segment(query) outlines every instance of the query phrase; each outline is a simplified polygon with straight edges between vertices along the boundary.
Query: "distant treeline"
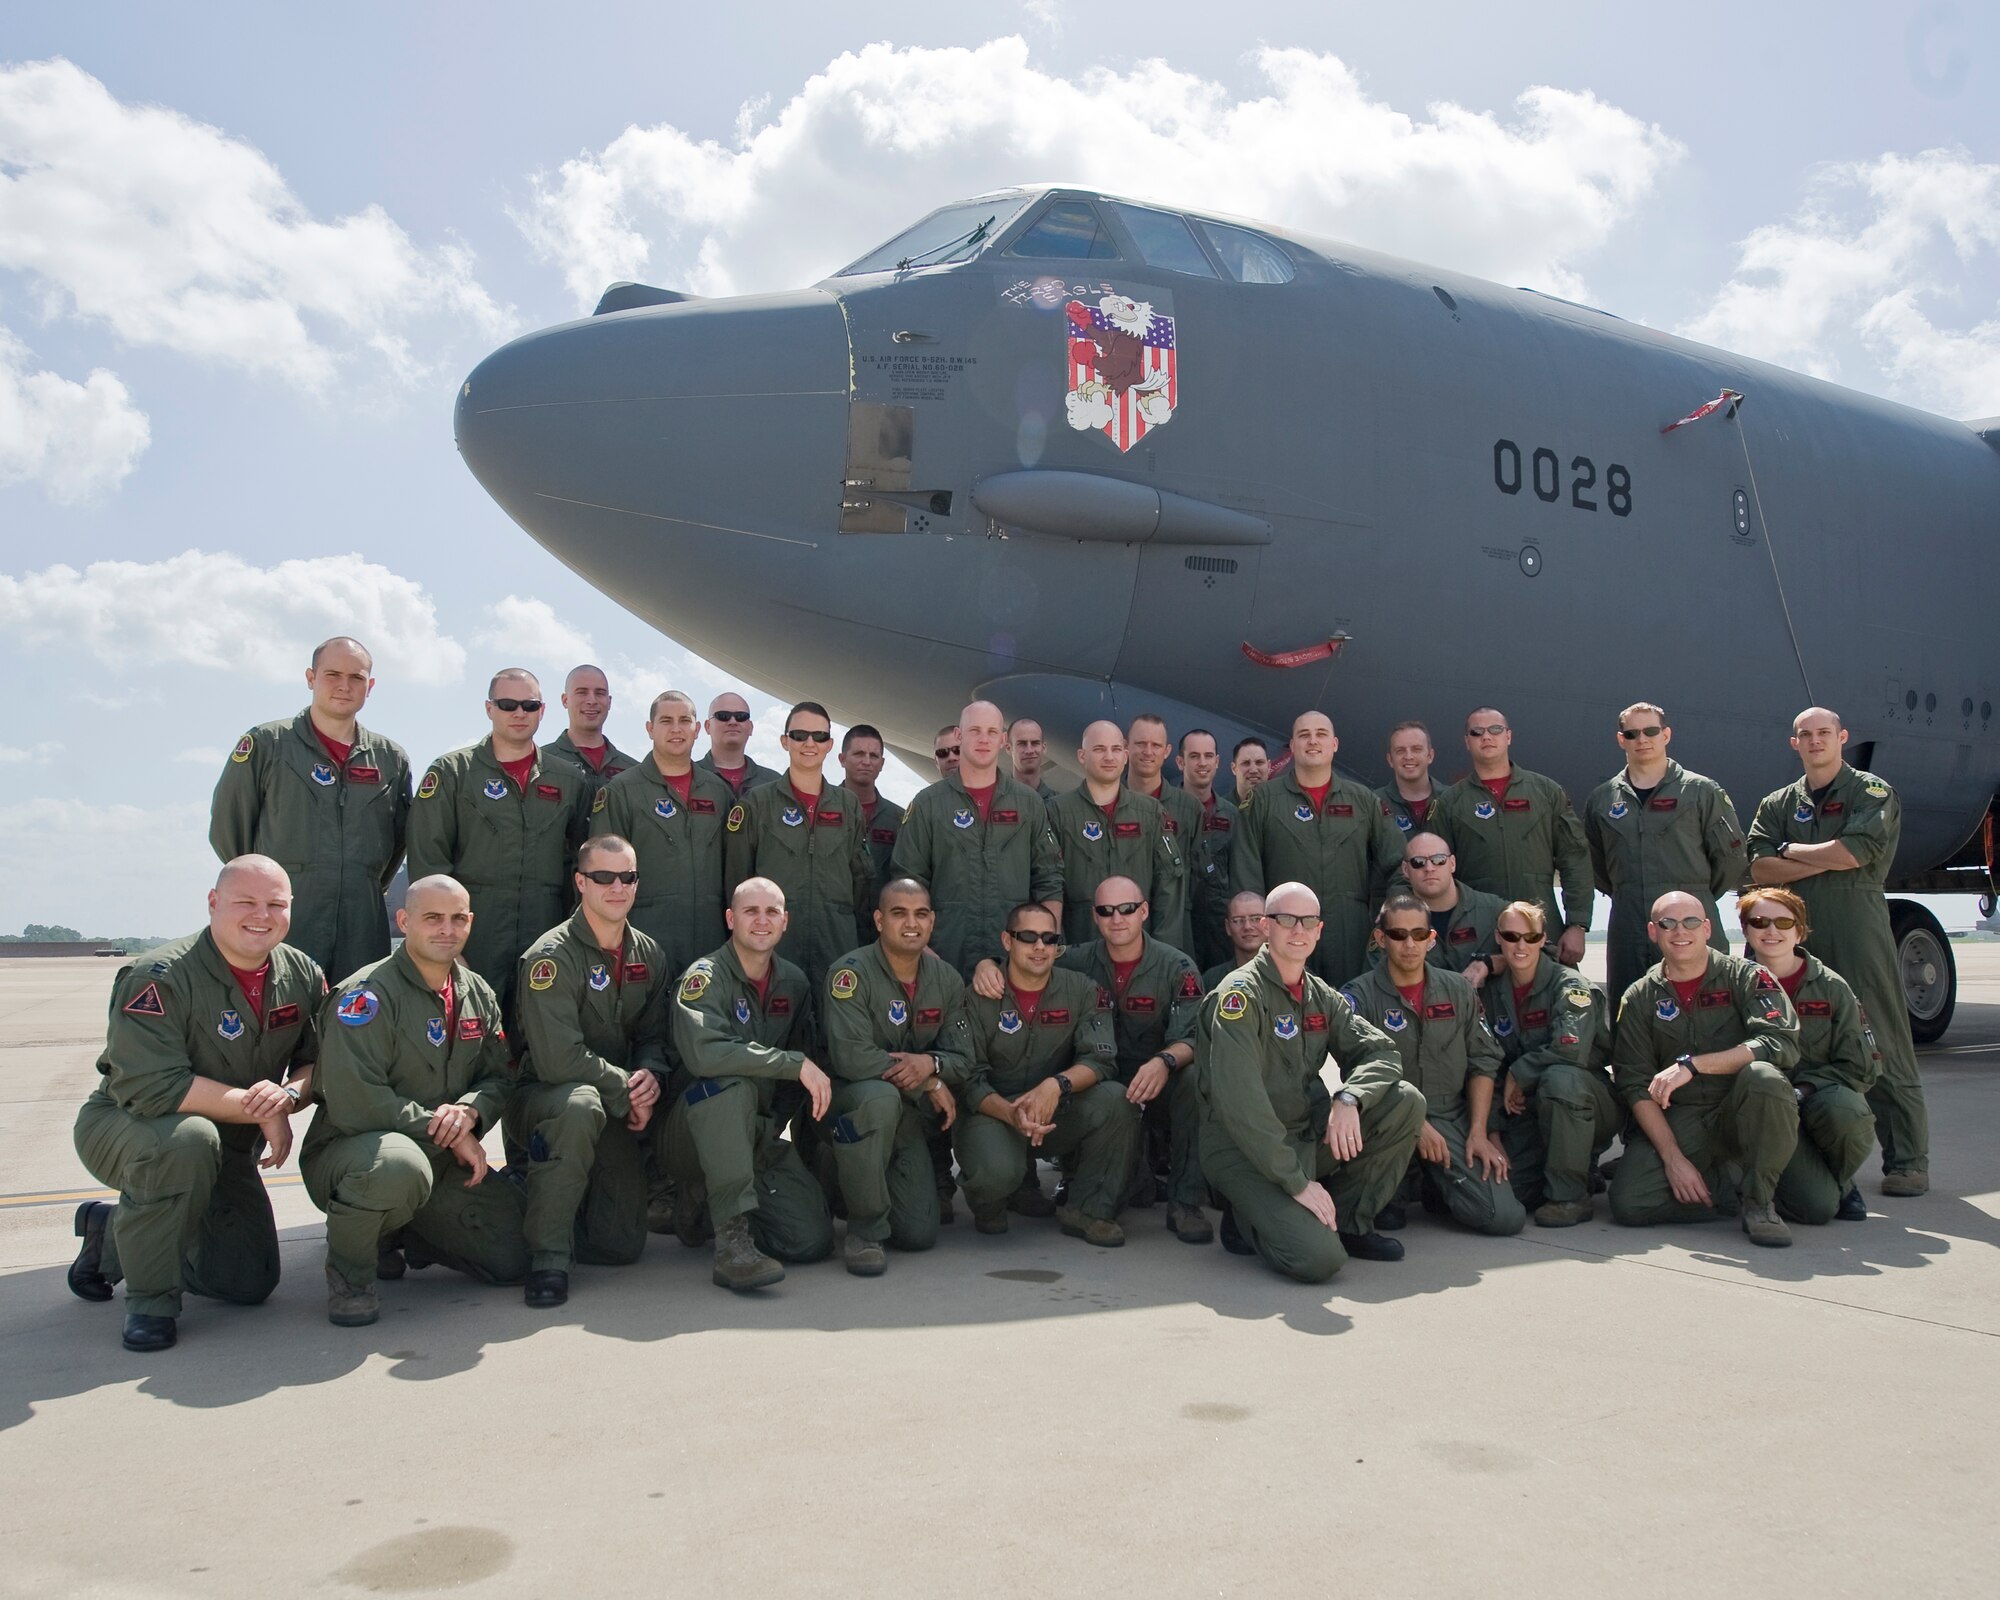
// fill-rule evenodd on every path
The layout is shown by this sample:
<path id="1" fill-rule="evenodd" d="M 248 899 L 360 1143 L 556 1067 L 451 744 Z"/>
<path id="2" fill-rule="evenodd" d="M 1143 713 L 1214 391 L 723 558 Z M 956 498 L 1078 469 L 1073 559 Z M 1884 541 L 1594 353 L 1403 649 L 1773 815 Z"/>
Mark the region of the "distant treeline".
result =
<path id="1" fill-rule="evenodd" d="M 114 945 L 133 953 L 150 949 L 171 941 L 159 936 L 119 936 L 87 935 L 67 926 L 28 923 L 19 934 L 0 934 L 0 944 L 32 942 L 90 942 Z"/>

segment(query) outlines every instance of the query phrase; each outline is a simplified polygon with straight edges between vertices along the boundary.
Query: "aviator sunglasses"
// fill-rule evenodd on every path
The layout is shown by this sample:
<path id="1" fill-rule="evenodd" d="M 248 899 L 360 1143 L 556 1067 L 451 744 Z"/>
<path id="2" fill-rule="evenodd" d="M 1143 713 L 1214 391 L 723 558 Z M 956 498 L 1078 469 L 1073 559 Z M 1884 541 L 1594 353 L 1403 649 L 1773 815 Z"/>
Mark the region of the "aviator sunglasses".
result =
<path id="1" fill-rule="evenodd" d="M 1742 919 L 1745 926 L 1750 928 L 1763 929 L 1774 927 L 1781 930 L 1790 931 L 1798 926 L 1797 919 L 1790 916 L 1771 916 L 1749 915 Z"/>
<path id="2" fill-rule="evenodd" d="M 1526 932 L 1510 930 L 1498 930 L 1497 937 L 1506 943 L 1535 945 L 1544 942 L 1545 934 L 1538 932 Z"/>
<path id="3" fill-rule="evenodd" d="M 505 712 L 525 712 L 532 713 L 542 711 L 545 702 L 540 699 L 499 698 L 491 701 L 495 708 Z"/>

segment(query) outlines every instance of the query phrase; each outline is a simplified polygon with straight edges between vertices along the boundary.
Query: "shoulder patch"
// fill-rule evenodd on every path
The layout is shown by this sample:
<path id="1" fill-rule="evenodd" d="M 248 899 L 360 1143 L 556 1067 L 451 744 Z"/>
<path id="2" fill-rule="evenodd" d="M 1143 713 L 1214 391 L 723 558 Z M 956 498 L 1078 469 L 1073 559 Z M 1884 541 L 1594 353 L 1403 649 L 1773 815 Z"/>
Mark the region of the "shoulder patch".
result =
<path id="1" fill-rule="evenodd" d="M 595 794 L 591 808 L 593 815 L 604 811 L 607 803 L 607 788 L 599 788 Z"/>
<path id="2" fill-rule="evenodd" d="M 557 967 L 555 961 L 546 958 L 537 960 L 531 965 L 528 977 L 529 988 L 540 993 L 552 987 L 557 974 Z"/>
<path id="3" fill-rule="evenodd" d="M 849 1000 L 858 992 L 858 974 L 853 968 L 843 967 L 835 972 L 830 981 L 830 992 L 836 1000 Z"/>
<path id="4" fill-rule="evenodd" d="M 678 996 L 682 1001 L 691 1002 L 699 1000 L 710 985 L 712 973 L 705 961 L 691 967 L 684 975 Z"/>
<path id="5" fill-rule="evenodd" d="M 165 1007 L 156 983 L 150 983 L 123 1008 L 124 1013 L 143 1016 L 165 1016 Z"/>
<path id="6" fill-rule="evenodd" d="M 235 746 L 231 756 L 231 761 L 238 764 L 245 763 L 249 760 L 254 750 L 254 737 L 250 734 L 246 733 Z"/>
<path id="7" fill-rule="evenodd" d="M 1223 1019 L 1232 1021 L 1239 1020 L 1247 1014 L 1248 1002 L 1246 994 L 1239 988 L 1229 988 L 1221 996 L 1218 1003 L 1218 1013 Z"/>
<path id="8" fill-rule="evenodd" d="M 426 800 L 435 796 L 440 786 L 440 777 L 435 768 L 427 771 L 416 792 L 416 798 Z"/>
<path id="9" fill-rule="evenodd" d="M 343 996 L 336 1006 L 336 1015 L 340 1023 L 349 1026 L 362 1026 L 372 1022 L 379 1012 L 380 1002 L 371 990 L 364 987 L 352 991 Z"/>
<path id="10" fill-rule="evenodd" d="M 725 825 L 728 832 L 733 833 L 740 832 L 744 825 L 746 816 L 745 807 L 740 803 L 733 806 L 728 814 Z"/>
<path id="11" fill-rule="evenodd" d="M 1887 785 L 1878 779 L 1872 779 L 1863 785 L 1866 794 L 1872 798 L 1879 799 L 1887 799 L 1889 792 Z"/>
<path id="12" fill-rule="evenodd" d="M 1592 992 L 1584 987 L 1575 987 L 1564 990 L 1564 1000 L 1573 1007 L 1582 1008 L 1588 1008 L 1592 1002 Z"/>

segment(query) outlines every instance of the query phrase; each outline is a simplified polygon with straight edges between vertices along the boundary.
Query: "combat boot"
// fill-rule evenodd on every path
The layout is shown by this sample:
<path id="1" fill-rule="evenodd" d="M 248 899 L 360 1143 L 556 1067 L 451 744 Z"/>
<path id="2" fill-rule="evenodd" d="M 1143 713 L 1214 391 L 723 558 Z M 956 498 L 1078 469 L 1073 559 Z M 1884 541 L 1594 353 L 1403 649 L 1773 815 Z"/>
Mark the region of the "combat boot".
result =
<path id="1" fill-rule="evenodd" d="M 114 1209 L 108 1203 L 86 1200 L 77 1209 L 74 1220 L 74 1234 L 84 1241 L 67 1274 L 67 1283 L 72 1293 L 84 1300 L 101 1303 L 112 1299 L 114 1291 L 113 1284 L 101 1271 L 101 1261 L 106 1229 Z"/>
<path id="2" fill-rule="evenodd" d="M 862 1238 L 849 1230 L 846 1236 L 844 1248 L 844 1265 L 850 1274 L 867 1277 L 882 1275 L 886 1270 L 886 1254 L 881 1242 Z"/>
<path id="3" fill-rule="evenodd" d="M 994 1235 L 1005 1234 L 1010 1226 L 1005 1203 L 985 1206 L 974 1205 L 971 1209 L 975 1228 L 981 1234 Z"/>
<path id="4" fill-rule="evenodd" d="M 1741 1225 L 1753 1244 L 1773 1248 L 1786 1247 L 1792 1244 L 1791 1233 L 1771 1202 L 1754 1202 L 1745 1197 L 1741 1212 Z"/>
<path id="5" fill-rule="evenodd" d="M 785 1268 L 776 1260 L 763 1254 L 756 1246 L 747 1214 L 739 1214 L 721 1223 L 715 1231 L 712 1280 L 716 1285 L 737 1291 L 745 1291 L 774 1285 L 785 1278 Z"/>
<path id="6" fill-rule="evenodd" d="M 1577 1225 L 1591 1220 L 1594 1214 L 1594 1205 L 1589 1197 L 1573 1201 L 1547 1200 L 1534 1211 L 1533 1218 L 1537 1226 L 1555 1228 Z"/>
<path id="7" fill-rule="evenodd" d="M 1166 1227 L 1182 1242 L 1193 1244 L 1207 1244 L 1213 1240 L 1213 1228 L 1201 1207 L 1169 1202 L 1166 1211 Z"/>
<path id="8" fill-rule="evenodd" d="M 1118 1247 L 1125 1243 L 1125 1235 L 1118 1222 L 1089 1216 L 1072 1207 L 1064 1207 L 1057 1210 L 1057 1220 L 1063 1233 L 1084 1239 L 1088 1243 L 1101 1247 Z"/>
<path id="9" fill-rule="evenodd" d="M 1047 1218 L 1056 1214 L 1056 1205 L 1041 1190 L 1037 1163 L 1030 1162 L 1016 1191 L 1006 1201 L 1007 1208 L 1015 1213 L 1032 1218 Z"/>
<path id="10" fill-rule="evenodd" d="M 1888 1197 L 1911 1197 L 1920 1196 L 1928 1192 L 1930 1186 L 1928 1172 L 1922 1169 L 1896 1171 L 1885 1173 L 1882 1184 L 1881 1193 Z"/>
<path id="11" fill-rule="evenodd" d="M 375 1324 L 379 1315 L 379 1301 L 373 1285 L 354 1285 L 329 1263 L 324 1269 L 328 1292 L 328 1319 L 331 1324 L 341 1327 L 361 1327 Z"/>
<path id="12" fill-rule="evenodd" d="M 1857 1186 L 1850 1185 L 1842 1199 L 1836 1212 L 1836 1220 L 1845 1221 L 1866 1221 L 1868 1217 L 1867 1206 Z"/>

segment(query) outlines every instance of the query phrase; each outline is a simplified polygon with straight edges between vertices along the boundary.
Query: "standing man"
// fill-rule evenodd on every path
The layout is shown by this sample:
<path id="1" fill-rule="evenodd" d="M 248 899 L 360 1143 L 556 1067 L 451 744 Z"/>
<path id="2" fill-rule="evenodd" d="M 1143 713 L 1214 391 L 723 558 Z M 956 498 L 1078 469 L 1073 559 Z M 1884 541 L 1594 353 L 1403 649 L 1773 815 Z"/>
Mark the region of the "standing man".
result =
<path id="1" fill-rule="evenodd" d="M 1627 991 L 1619 1004 L 1612 1061 L 1616 1091 L 1631 1110 L 1639 1136 L 1628 1135 L 1609 1193 L 1612 1219 L 1626 1226 L 1708 1219 L 1736 1208 L 1736 1198 L 1724 1189 L 1724 1166 L 1733 1163 L 1741 1172 L 1741 1223 L 1753 1244 L 1788 1247 L 1791 1234 L 1773 1205 L 1776 1188 L 1798 1142 L 1799 1112 L 1787 1073 L 1797 1060 L 1798 1023 L 1790 1003 L 1770 971 L 1709 947 L 1708 919 L 1697 896 L 1678 890 L 1661 897 L 1652 910 L 1651 930 L 1662 959 Z"/>
<path id="2" fill-rule="evenodd" d="M 1436 937 L 1422 902 L 1412 895 L 1392 893 L 1378 915 L 1374 938 L 1384 958 L 1341 990 L 1359 1018 L 1386 1032 L 1399 1052 L 1402 1079 L 1423 1094 L 1426 1118 L 1417 1135 L 1416 1155 L 1426 1187 L 1458 1224 L 1488 1236 L 1513 1236 L 1525 1226 L 1527 1214 L 1508 1183 L 1509 1157 L 1487 1132 L 1502 1053 L 1481 1019 L 1476 989 L 1461 976 L 1426 960 Z"/>
<path id="3" fill-rule="evenodd" d="M 1321 711 L 1306 711 L 1295 719 L 1291 739 L 1292 764 L 1282 775 L 1259 787 L 1241 807 L 1230 866 L 1233 892 L 1265 892 L 1270 885 L 1291 881 L 1306 884 L 1315 899 L 1314 915 L 1324 914 L 1324 934 L 1307 947 L 1315 974 L 1336 986 L 1355 976 L 1366 965 L 1369 940 L 1371 886 L 1385 878 L 1403 858 L 1403 836 L 1384 813 L 1371 790 L 1335 774 L 1332 764 L 1339 745 L 1331 720 Z"/>
<path id="4" fill-rule="evenodd" d="M 1064 864 L 1039 796 L 997 770 L 1003 727 L 997 706 L 978 701 L 962 711 L 963 765 L 918 794 L 905 816 L 891 863 L 894 875 L 914 878 L 930 891 L 937 916 L 932 948 L 968 981 L 979 960 L 1003 955 L 1000 926 L 1013 907 L 1027 900 L 1042 902 L 1059 918 L 1063 900 Z"/>
<path id="5" fill-rule="evenodd" d="M 1230 943 L 1230 953 L 1201 974 L 1204 994 L 1213 991 L 1229 973 L 1253 961 L 1263 948 L 1268 931 L 1264 896 L 1246 890 L 1229 899 L 1225 924 Z"/>
<path id="6" fill-rule="evenodd" d="M 1047 804 L 1057 799 L 1057 791 L 1050 787 L 1043 776 L 1045 753 L 1045 738 L 1042 726 L 1032 718 L 1016 718 L 1007 728 L 1007 743 L 1012 771 L 1016 781 L 1037 793 Z"/>
<path id="7" fill-rule="evenodd" d="M 704 729 L 711 745 L 697 765 L 722 779 L 729 786 L 733 797 L 739 798 L 752 788 L 777 781 L 779 774 L 748 757 L 745 747 L 754 730 L 747 703 L 741 695 L 725 692 L 712 699 Z"/>
<path id="8" fill-rule="evenodd" d="M 172 1347 L 185 1293 L 246 1305 L 262 1303 L 278 1283 L 280 1264 L 275 1221 L 259 1170 L 281 1168 L 293 1143 L 290 1117 L 311 1099 L 319 1041 L 315 1013 L 327 986 L 317 962 L 285 942 L 293 896 L 286 873 L 269 857 L 247 854 L 225 864 L 208 898 L 208 928 L 120 969 L 112 997 L 106 1045 L 96 1064 L 100 1080 L 74 1120 L 74 1148 L 94 1179 L 119 1193 L 116 1206 L 88 1200 L 77 1208 L 74 1230 L 84 1243 L 68 1274 L 69 1288 L 83 1300 L 107 1302 L 121 1277 L 126 1285 L 125 1348 L 144 1353 Z"/>
<path id="9" fill-rule="evenodd" d="M 1506 902 L 1461 883 L 1456 876 L 1456 859 L 1442 836 L 1428 831 L 1413 834 L 1407 839 L 1402 864 L 1403 876 L 1425 909 L 1436 936 L 1429 953 L 1430 962 L 1462 975 L 1477 989 L 1485 983 L 1495 965 L 1497 923 Z"/>
<path id="10" fill-rule="evenodd" d="M 292 945 L 336 977 L 389 953 L 389 934 L 383 896 L 403 859 L 411 798 L 409 761 L 402 747 L 362 727 L 356 719 L 374 685 L 370 652 L 353 638 L 334 637 L 316 647 L 305 675 L 311 704 L 293 719 L 259 725 L 237 741 L 214 791 L 209 842 L 223 862 L 254 853 L 291 864 L 296 900 L 292 925 Z"/>
<path id="11" fill-rule="evenodd" d="M 844 775 L 841 787 L 851 794 L 860 808 L 877 888 L 888 880 L 891 857 L 900 827 L 901 808 L 880 796 L 876 785 L 885 762 L 884 742 L 878 729 L 865 723 L 851 726 L 842 738 L 839 759 Z"/>
<path id="12" fill-rule="evenodd" d="M 804 971 L 809 987 L 817 993 L 833 960 L 853 947 L 859 919 L 873 899 L 875 868 L 869 854 L 860 805 L 848 791 L 825 784 L 823 769 L 832 741 L 830 718 L 821 704 L 804 700 L 788 711 L 784 734 L 790 762 L 782 780 L 750 789 L 729 811 L 724 834 L 724 881 L 727 891 L 748 878 L 761 877 L 777 884 L 784 896 L 788 927 L 778 953 Z"/>
<path id="13" fill-rule="evenodd" d="M 1182 879 L 1181 854 L 1167 833 L 1165 813 L 1158 801 L 1136 794 L 1122 782 L 1127 764 L 1127 741 L 1115 723 L 1102 719 L 1087 726 L 1077 757 L 1085 778 L 1078 788 L 1049 802 L 1049 826 L 1063 855 L 1064 939 L 1075 946 L 1096 935 L 1093 913 L 1097 885 L 1114 873 L 1131 879 L 1140 886 L 1140 900 L 1157 900 L 1165 913 L 1158 925 L 1163 929 L 1173 918 Z"/>
<path id="14" fill-rule="evenodd" d="M 1431 772 L 1436 754 L 1426 726 L 1416 720 L 1397 723 L 1389 733 L 1386 758 L 1392 780 L 1375 791 L 1386 813 L 1406 835 L 1429 825 L 1429 814 L 1436 795 Z"/>
<path id="15" fill-rule="evenodd" d="M 1184 1243 L 1207 1244 L 1214 1233 L 1202 1209 L 1208 1200 L 1196 1146 L 1199 1108 L 1193 1066 L 1202 988 L 1192 959 L 1146 933 L 1148 908 L 1139 885 L 1129 877 L 1112 876 L 1097 886 L 1093 909 L 1098 937 L 1067 949 L 1056 964 L 1096 983 L 1098 1003 L 1112 1012 L 1116 1079 L 1144 1121 L 1135 1148 L 1136 1185 L 1150 1205 L 1155 1170 L 1166 1171 L 1166 1227 Z M 1155 1150 L 1165 1153 L 1164 1163 L 1154 1160 Z"/>
<path id="16" fill-rule="evenodd" d="M 1727 953 L 1728 941 L 1718 924 L 1717 899 L 1742 885 L 1747 869 L 1743 830 L 1727 793 L 1712 779 L 1687 771 L 1667 756 L 1673 732 L 1661 707 L 1641 701 L 1619 713 L 1618 738 L 1627 756 L 1625 769 L 1593 790 L 1584 807 L 1583 824 L 1596 888 L 1611 897 L 1607 966 L 1610 993 L 1621 995 L 1652 963 L 1652 948 L 1646 936 L 1647 909 L 1664 893 L 1682 890 L 1697 897 L 1711 922 L 1715 947 Z"/>
<path id="17" fill-rule="evenodd" d="M 565 760 L 597 780 L 599 788 L 635 764 L 635 758 L 617 749 L 602 732 L 613 702 L 606 675 L 597 666 L 585 664 L 570 669 L 560 700 L 567 715 L 567 728 L 553 741 L 542 747 L 544 755 Z"/>
<path id="18" fill-rule="evenodd" d="M 1555 955 L 1565 966 L 1580 964 L 1592 915 L 1593 892 L 1588 844 L 1565 791 L 1554 780 L 1511 763 L 1512 730 L 1504 716 L 1492 707 L 1480 707 L 1468 715 L 1464 738 L 1474 772 L 1436 796 L 1428 824 L 1453 846 L 1462 880 L 1503 900 L 1525 899 L 1540 902 L 1562 930 Z M 1560 876 L 1563 908 L 1558 913 L 1554 885 Z"/>
<path id="19" fill-rule="evenodd" d="M 1184 843 L 1193 889 L 1190 916 L 1194 948 L 1187 952 L 1199 962 L 1212 963 L 1228 952 L 1230 945 L 1224 924 L 1230 892 L 1230 860 L 1238 809 L 1235 804 L 1218 796 L 1213 788 L 1221 760 L 1214 735 L 1206 729 L 1190 729 L 1180 739 L 1179 756 L 1186 794 L 1200 807 L 1200 823 L 1194 839 Z"/>
<path id="20" fill-rule="evenodd" d="M 599 834 L 579 848 L 576 877 L 580 908 L 567 922 L 550 930 L 522 955 L 518 992 L 523 1051 L 506 1113 L 511 1145 L 527 1152 L 525 1234 L 530 1256 L 524 1299 L 530 1307 L 552 1308 L 566 1303 L 571 1262 L 624 1266 L 638 1259 L 646 1239 L 648 1192 L 642 1141 L 666 1079 L 667 1004 L 674 985 L 657 944 L 629 922 L 638 879 L 636 856 L 627 840 Z"/>
<path id="21" fill-rule="evenodd" d="M 1884 1172 L 1882 1194 L 1899 1198 L 1928 1192 L 1929 1125 L 1883 887 L 1900 839 L 1900 803 L 1890 786 L 1873 774 L 1851 768 L 1841 754 L 1850 734 L 1835 712 L 1814 706 L 1795 717 L 1791 742 L 1805 769 L 1801 779 L 1760 802 L 1750 834 L 1751 877 L 1760 885 L 1790 887 L 1805 901 L 1813 925 L 1813 953 L 1848 981 L 1872 1022 L 1883 1067 L 1867 1098 L 1875 1114 Z"/>
<path id="22" fill-rule="evenodd" d="M 1161 894 L 1156 900 L 1156 935 L 1184 953 L 1194 946 L 1192 897 L 1195 891 L 1196 854 L 1204 818 L 1201 803 L 1179 787 L 1165 782 L 1164 767 L 1172 746 L 1166 721 L 1154 713 L 1143 713 L 1133 718 L 1128 734 L 1129 784 L 1133 791 L 1162 805 L 1164 825 L 1178 862 L 1178 881 L 1171 904 Z"/>
<path id="23" fill-rule="evenodd" d="M 959 770 L 962 757 L 962 741 L 960 725 L 954 724 L 941 729 L 937 733 L 934 748 L 934 758 L 940 780 L 947 778 Z"/>
<path id="24" fill-rule="evenodd" d="M 1265 949 L 1206 1000 L 1201 1013 L 1200 1158 L 1207 1180 L 1225 1202 L 1221 1239 L 1234 1254 L 1255 1253 L 1276 1271 L 1305 1283 L 1325 1282 L 1352 1256 L 1380 1262 L 1403 1259 L 1403 1244 L 1374 1230 L 1376 1218 L 1402 1180 L 1424 1121 L 1424 1096 L 1401 1080 L 1398 1054 L 1390 1038 L 1357 1016 L 1340 992 L 1307 969 L 1322 928 L 1317 899 L 1305 884 L 1277 884 L 1269 895 L 1270 939 Z M 1330 1098 L 1320 1073 L 1330 1055 L 1340 1069 L 1342 1085 Z"/>
<path id="25" fill-rule="evenodd" d="M 545 709 L 536 678 L 525 669 L 509 668 L 492 678 L 484 707 L 492 727 L 488 737 L 433 761 L 418 787 L 409 830 L 410 878 L 450 877 L 470 895 L 475 918 L 463 947 L 464 961 L 496 993 L 504 1016 L 514 1016 L 515 961 L 531 939 L 563 917 L 571 898 L 575 848 L 587 833 L 597 782 L 566 760 L 542 760 L 534 742 Z"/>
<path id="26" fill-rule="evenodd" d="M 724 828 L 735 801 L 723 779 L 690 759 L 699 724 L 694 701 L 681 691 L 667 690 L 654 698 L 646 725 L 652 752 L 605 788 L 595 800 L 592 833 L 628 839 L 636 853 L 640 885 L 631 912 L 631 923 L 659 945 L 663 967 L 671 981 L 724 938 Z"/>
<path id="27" fill-rule="evenodd" d="M 1054 1209 L 1062 1231 L 1102 1247 L 1121 1246 L 1125 1236 L 1116 1220 L 1136 1149 L 1140 1115 L 1116 1077 L 1111 1013 L 1098 1005 L 1096 985 L 1079 973 L 1054 968 L 1063 939 L 1053 909 L 1027 902 L 1011 909 L 1001 936 L 1005 957 L 1000 998 L 990 1000 L 970 991 L 966 1003 L 972 1035 L 973 1066 L 960 1091 L 961 1110 L 953 1136 L 962 1182 L 979 1233 L 1000 1234 L 1008 1229 L 1007 1204 L 1036 1153 L 1054 1160 L 1069 1158 L 1068 1203 Z"/>
<path id="28" fill-rule="evenodd" d="M 704 1220 L 714 1233 L 714 1283 L 741 1292 L 775 1284 L 784 1278 L 784 1264 L 821 1261 L 832 1249 L 832 1221 L 824 1193 L 783 1133 L 786 1117 L 776 1103 L 778 1084 L 796 1082 L 806 1091 L 814 1121 L 827 1116 L 831 1081 L 803 1049 L 814 1028 L 811 992 L 799 967 L 774 955 L 787 923 L 783 893 L 769 880 L 754 877 L 737 886 L 728 914 L 729 941 L 688 968 L 680 982 L 671 1025 L 677 1065 L 669 1090 L 665 1159 L 675 1178 L 684 1243 L 699 1242 Z"/>
<path id="29" fill-rule="evenodd" d="M 1270 777 L 1270 759 L 1265 741 L 1252 737 L 1247 737 L 1238 741 L 1232 750 L 1231 769 L 1236 804 L 1239 811 L 1247 805 L 1250 794 Z"/>
<path id="30" fill-rule="evenodd" d="M 458 882 L 438 874 L 413 881 L 397 920 L 405 941 L 395 954 L 352 975 L 321 1005 L 320 1109 L 306 1137 L 300 1162 L 309 1196 L 326 1215 L 328 1318 L 337 1327 L 367 1326 L 378 1319 L 377 1277 L 401 1278 L 406 1268 L 443 1264 L 492 1285 L 521 1282 L 529 1266 L 520 1191 L 505 1181 L 491 1181 L 482 1139 L 501 1114 L 508 1086 L 508 1046 L 494 990 L 461 958 L 475 922 L 469 895 Z"/>
<path id="31" fill-rule="evenodd" d="M 825 1023 L 833 1083 L 830 1147 L 848 1218 L 844 1264 L 855 1275 L 874 1276 L 886 1271 L 885 1242 L 905 1250 L 925 1250 L 935 1244 L 941 1216 L 927 1142 L 933 1133 L 949 1129 L 957 1114 L 956 1090 L 971 1070 L 971 1045 L 962 979 L 928 949 L 934 918 L 928 892 L 913 880 L 896 878 L 882 889 L 873 917 L 879 939 L 839 958 L 828 986 Z"/>

